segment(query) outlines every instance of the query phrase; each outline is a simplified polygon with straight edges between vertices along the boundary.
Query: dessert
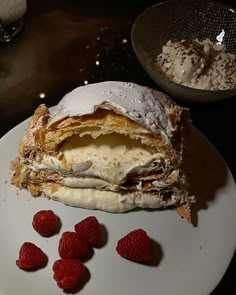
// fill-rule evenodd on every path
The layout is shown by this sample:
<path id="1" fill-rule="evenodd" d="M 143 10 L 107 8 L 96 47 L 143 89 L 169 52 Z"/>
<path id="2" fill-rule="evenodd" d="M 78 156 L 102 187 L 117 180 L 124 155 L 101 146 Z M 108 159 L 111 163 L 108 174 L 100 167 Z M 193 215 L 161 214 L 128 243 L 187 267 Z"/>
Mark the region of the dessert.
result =
<path id="1" fill-rule="evenodd" d="M 156 59 L 156 63 L 158 67 L 164 74 L 167 78 L 179 84 L 193 88 L 209 90 L 218 90 L 231 89 L 236 87 L 236 64 L 235 55 L 227 52 L 225 46 L 222 44 L 216 44 L 208 39 L 201 41 L 197 39 L 193 40 L 169 41 L 162 47 L 162 53 L 159 54 Z"/>
<path id="2" fill-rule="evenodd" d="M 28 189 L 33 196 L 43 195 L 69 205 L 92 209 L 99 209 L 112 212 L 124 212 L 137 207 L 146 208 L 154 208 L 175 207 L 186 219 L 190 221 L 190 207 L 195 198 L 189 194 L 185 175 L 183 169 L 185 154 L 188 146 L 190 123 L 188 109 L 180 107 L 165 94 L 149 88 L 126 82 L 107 81 L 79 87 L 64 96 L 57 106 L 49 110 L 45 105 L 41 105 L 37 108 L 21 141 L 19 148 L 19 155 L 13 163 L 12 168 L 14 172 L 12 183 L 18 187 Z"/>

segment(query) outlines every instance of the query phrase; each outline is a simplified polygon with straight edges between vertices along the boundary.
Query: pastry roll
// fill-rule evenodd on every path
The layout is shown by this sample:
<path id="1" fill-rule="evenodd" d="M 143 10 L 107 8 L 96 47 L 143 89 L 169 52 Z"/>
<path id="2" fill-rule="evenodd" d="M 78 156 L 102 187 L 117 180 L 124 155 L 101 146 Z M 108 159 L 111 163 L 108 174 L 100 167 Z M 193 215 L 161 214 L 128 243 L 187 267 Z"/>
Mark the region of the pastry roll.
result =
<path id="1" fill-rule="evenodd" d="M 24 134 L 19 147 L 19 154 L 13 165 L 14 174 L 11 182 L 18 187 L 28 189 L 33 196 L 46 196 L 54 200 L 60 201 L 68 205 L 92 209 L 99 209 L 112 212 L 124 212 L 138 207 L 143 208 L 158 208 L 175 207 L 185 219 L 190 220 L 190 207 L 195 198 L 188 193 L 188 187 L 183 167 L 186 152 L 189 142 L 190 121 L 188 109 L 180 107 L 166 95 L 158 91 L 129 82 L 108 81 L 79 87 L 64 96 L 57 106 L 49 109 L 44 105 L 40 105 L 36 110 Z"/>

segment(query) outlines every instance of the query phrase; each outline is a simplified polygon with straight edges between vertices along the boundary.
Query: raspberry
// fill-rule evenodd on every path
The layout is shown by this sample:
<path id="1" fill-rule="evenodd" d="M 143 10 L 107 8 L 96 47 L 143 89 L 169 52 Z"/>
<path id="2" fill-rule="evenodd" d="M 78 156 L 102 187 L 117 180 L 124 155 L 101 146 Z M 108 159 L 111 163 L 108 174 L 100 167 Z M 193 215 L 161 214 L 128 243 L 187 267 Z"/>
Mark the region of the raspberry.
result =
<path id="1" fill-rule="evenodd" d="M 42 211 L 38 211 L 33 217 L 32 225 L 35 230 L 36 231 L 41 235 L 45 237 L 49 237 L 58 232 L 60 226 L 60 222 L 58 217 L 56 216 L 52 210 L 40 210 Z"/>
<path id="2" fill-rule="evenodd" d="M 26 270 L 36 270 L 46 266 L 48 260 L 46 255 L 39 247 L 34 244 L 30 242 L 25 242 L 21 247 L 19 253 L 19 258 L 20 259 L 16 260 L 16 265 L 20 268 Z"/>
<path id="3" fill-rule="evenodd" d="M 100 241 L 100 229 L 98 221 L 96 217 L 94 216 L 90 216 L 77 223 L 74 227 L 75 231 L 92 246 L 98 246 Z"/>
<path id="4" fill-rule="evenodd" d="M 83 239 L 75 232 L 72 232 L 68 231 L 63 233 L 59 241 L 59 245 L 58 250 L 60 257 L 66 259 L 78 258 L 82 258 L 86 257 L 89 252 L 89 246 L 87 242 Z"/>
<path id="5" fill-rule="evenodd" d="M 141 229 L 137 229 L 132 231 L 118 241 L 116 249 L 117 253 L 123 257 L 132 260 L 142 262 L 147 262 L 151 260 L 152 258 L 152 243 L 150 239 L 145 231 Z"/>
<path id="6" fill-rule="evenodd" d="M 86 271 L 85 267 L 81 261 L 77 259 L 60 259 L 56 261 L 55 261 L 53 265 L 54 279 L 57 283 L 58 287 L 62 289 L 71 289 L 77 286 L 80 281 L 85 277 Z"/>

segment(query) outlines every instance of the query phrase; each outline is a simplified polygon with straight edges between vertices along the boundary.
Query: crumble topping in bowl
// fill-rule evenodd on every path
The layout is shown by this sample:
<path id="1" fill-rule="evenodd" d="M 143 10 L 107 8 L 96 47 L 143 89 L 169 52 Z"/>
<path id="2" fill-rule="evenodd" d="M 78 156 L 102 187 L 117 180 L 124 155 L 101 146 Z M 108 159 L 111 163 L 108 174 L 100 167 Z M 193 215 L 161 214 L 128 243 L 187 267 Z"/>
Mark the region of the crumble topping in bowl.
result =
<path id="1" fill-rule="evenodd" d="M 194 40 L 169 41 L 162 47 L 162 53 L 157 56 L 156 61 L 157 65 L 165 75 L 169 79 L 179 84 L 193 88 L 209 90 L 222 90 L 236 88 L 236 62 L 234 54 L 226 52 L 225 46 L 221 44 L 216 44 L 208 39 L 201 41 L 196 39 Z"/>

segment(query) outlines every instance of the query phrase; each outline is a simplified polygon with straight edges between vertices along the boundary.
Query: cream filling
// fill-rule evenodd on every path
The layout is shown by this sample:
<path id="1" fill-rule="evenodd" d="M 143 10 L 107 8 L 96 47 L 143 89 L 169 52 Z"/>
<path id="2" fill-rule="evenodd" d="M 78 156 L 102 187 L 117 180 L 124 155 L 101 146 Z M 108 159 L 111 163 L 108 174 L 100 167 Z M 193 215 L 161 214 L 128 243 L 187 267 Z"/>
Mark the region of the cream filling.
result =
<path id="1" fill-rule="evenodd" d="M 117 185 L 113 185 L 109 182 L 105 180 L 97 178 L 87 177 L 64 177 L 60 182 L 60 184 L 73 188 L 91 188 L 102 189 L 119 190 L 120 188 L 121 187 Z"/>
<path id="2" fill-rule="evenodd" d="M 61 181 L 60 180 L 60 184 L 73 188 L 88 188 L 107 189 L 117 191 L 124 187 L 123 186 L 113 184 L 105 180 L 97 178 L 87 177 L 63 177 Z M 161 190 L 170 186 L 173 186 L 177 181 L 179 177 L 179 172 L 180 171 L 176 170 L 170 173 L 167 177 L 162 178 L 158 180 L 154 180 L 152 181 L 153 185 L 158 189 L 156 190 Z M 142 180 L 139 180 L 137 186 L 137 190 L 141 190 L 142 192 Z"/>
<path id="3" fill-rule="evenodd" d="M 72 136 L 68 141 L 64 143 L 60 150 L 60 154 L 58 158 L 48 155 L 44 155 L 40 163 L 34 161 L 29 164 L 36 169 L 47 169 L 57 171 L 66 175 L 93 177 L 105 180 L 115 186 L 123 183 L 129 173 L 143 173 L 157 168 L 158 164 L 153 164 L 159 162 L 161 167 L 163 164 L 164 155 L 160 153 L 154 153 L 137 140 L 131 139 L 130 137 L 113 133 L 115 134 L 104 135 L 100 136 L 95 139 L 87 135 L 83 137 L 76 136 Z M 91 179 L 92 182 L 98 180 Z"/>
<path id="4" fill-rule="evenodd" d="M 50 187 L 43 187 L 43 193 L 54 200 L 62 202 L 67 205 L 72 206 L 80 207 L 88 209 L 98 209 L 110 212 L 124 212 L 138 207 L 143 208 L 159 208 L 173 205 L 180 201 L 180 196 L 173 195 L 171 199 L 167 202 L 163 200 L 159 197 L 155 195 L 146 193 L 135 192 L 131 193 L 121 194 L 117 192 L 107 191 L 102 191 L 94 189 L 82 189 L 70 188 L 63 186 L 59 186 L 56 191 L 50 189 Z"/>

